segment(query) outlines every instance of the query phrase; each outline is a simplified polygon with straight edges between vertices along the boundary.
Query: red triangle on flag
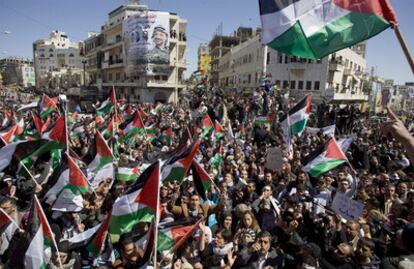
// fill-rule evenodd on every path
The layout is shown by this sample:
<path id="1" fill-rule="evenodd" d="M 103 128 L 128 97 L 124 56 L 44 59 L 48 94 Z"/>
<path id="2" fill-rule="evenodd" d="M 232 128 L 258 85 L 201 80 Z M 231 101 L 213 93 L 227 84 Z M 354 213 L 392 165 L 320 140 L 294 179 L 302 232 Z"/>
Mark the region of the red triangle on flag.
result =
<path id="1" fill-rule="evenodd" d="M 334 138 L 331 138 L 328 143 L 326 150 L 325 157 L 328 158 L 340 160 L 344 160 L 348 159 L 346 157 L 340 148 L 335 141 Z"/>
<path id="2" fill-rule="evenodd" d="M 145 183 L 143 187 L 141 192 L 137 196 L 135 200 L 136 203 L 141 204 L 147 205 L 154 213 L 155 214 L 157 210 L 157 206 L 159 197 L 158 196 L 159 192 L 160 172 L 160 163 L 158 162 L 153 169 L 153 170 L 149 178 Z"/>

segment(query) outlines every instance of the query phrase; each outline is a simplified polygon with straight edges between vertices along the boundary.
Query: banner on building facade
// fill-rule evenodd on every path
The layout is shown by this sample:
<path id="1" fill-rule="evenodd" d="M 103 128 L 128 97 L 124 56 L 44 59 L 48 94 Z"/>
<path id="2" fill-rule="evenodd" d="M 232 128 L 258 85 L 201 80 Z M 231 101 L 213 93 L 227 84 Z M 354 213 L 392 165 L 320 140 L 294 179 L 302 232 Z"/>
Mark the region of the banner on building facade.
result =
<path id="1" fill-rule="evenodd" d="M 169 43 L 170 45 L 169 34 L 170 25 L 169 22 L 169 13 L 165 12 L 142 11 L 125 20 L 123 24 L 123 35 L 126 59 L 126 71 L 129 76 L 140 75 L 168 75 L 170 70 Z"/>

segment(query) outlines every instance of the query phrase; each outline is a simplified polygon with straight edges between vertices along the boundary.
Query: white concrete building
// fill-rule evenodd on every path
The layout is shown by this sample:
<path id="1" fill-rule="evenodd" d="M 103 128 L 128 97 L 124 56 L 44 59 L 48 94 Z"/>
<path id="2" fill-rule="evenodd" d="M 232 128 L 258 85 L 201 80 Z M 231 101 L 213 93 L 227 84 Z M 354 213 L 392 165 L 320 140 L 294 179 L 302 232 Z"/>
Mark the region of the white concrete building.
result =
<path id="1" fill-rule="evenodd" d="M 354 47 L 345 49 L 332 54 L 320 60 L 315 61 L 296 57 L 283 54 L 269 48 L 267 55 L 266 72 L 267 76 L 271 77 L 272 82 L 286 89 L 290 89 L 290 96 L 294 97 L 298 99 L 308 94 L 312 95 L 313 99 L 317 102 L 324 100 L 332 101 L 340 103 L 357 102 L 361 103 L 368 101 L 368 96 L 363 90 L 363 83 L 365 76 L 366 63 L 365 54 L 365 43 L 361 43 Z M 264 47 L 260 41 L 260 37 L 258 35 L 234 47 L 226 54 L 220 58 L 219 66 L 220 72 L 219 78 L 220 86 L 226 88 L 231 88 L 235 87 L 247 91 L 251 91 L 261 85 L 260 79 L 263 74 L 264 64 Z"/>
<path id="2" fill-rule="evenodd" d="M 57 88 L 65 88 L 82 85 L 83 81 L 81 78 L 83 73 L 83 44 L 70 41 L 69 37 L 64 32 L 56 30 L 50 34 L 49 38 L 38 40 L 33 43 L 33 52 L 36 81 L 36 87 L 41 88 L 46 88 L 50 87 Z M 75 78 L 69 81 L 63 78 L 72 75 Z M 58 81 L 57 85 L 52 81 Z"/>
<path id="3" fill-rule="evenodd" d="M 85 41 L 85 49 L 87 60 L 87 85 L 92 88 L 96 88 L 101 96 L 114 86 L 116 87 L 117 94 L 125 98 L 130 102 L 151 102 L 156 100 L 163 101 L 171 101 L 176 102 L 178 99 L 178 93 L 185 87 L 184 82 L 184 73 L 186 69 L 186 62 L 184 56 L 186 49 L 186 32 L 187 20 L 180 18 L 176 13 L 169 13 L 169 21 L 170 29 L 167 29 L 169 40 L 169 70 L 168 74 L 162 75 L 128 75 L 127 70 L 126 57 L 126 42 L 123 36 L 123 24 L 125 20 L 140 12 L 149 10 L 148 6 L 142 5 L 137 1 L 130 0 L 128 4 L 123 5 L 108 13 L 108 20 L 101 28 L 100 33 L 91 33 Z"/>
<path id="4" fill-rule="evenodd" d="M 0 59 L 0 74 L 2 75 L 4 84 L 15 84 L 20 85 L 24 87 L 35 86 L 35 73 L 32 60 L 15 57 L 8 57 L 6 58 Z"/>

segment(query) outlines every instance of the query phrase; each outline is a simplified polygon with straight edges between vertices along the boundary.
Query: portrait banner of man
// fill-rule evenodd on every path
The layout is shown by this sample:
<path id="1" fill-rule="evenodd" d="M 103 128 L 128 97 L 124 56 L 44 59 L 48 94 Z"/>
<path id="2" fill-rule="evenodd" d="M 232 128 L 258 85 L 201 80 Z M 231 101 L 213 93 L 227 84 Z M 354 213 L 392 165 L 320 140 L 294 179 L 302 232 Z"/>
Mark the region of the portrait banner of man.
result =
<path id="1" fill-rule="evenodd" d="M 169 13 L 163 12 L 144 11 L 138 13 L 124 21 L 123 26 L 123 34 L 126 57 L 127 73 L 131 76 L 136 75 L 167 75 L 169 71 L 169 31 L 170 27 L 169 22 Z"/>

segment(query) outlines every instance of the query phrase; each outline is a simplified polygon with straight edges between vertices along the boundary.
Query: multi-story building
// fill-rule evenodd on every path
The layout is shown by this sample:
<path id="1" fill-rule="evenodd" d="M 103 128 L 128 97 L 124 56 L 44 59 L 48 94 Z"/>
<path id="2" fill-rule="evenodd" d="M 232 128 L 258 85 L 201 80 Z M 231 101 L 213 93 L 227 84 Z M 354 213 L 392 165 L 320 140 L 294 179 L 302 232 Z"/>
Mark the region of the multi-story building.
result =
<path id="1" fill-rule="evenodd" d="M 68 88 L 81 85 L 83 82 L 83 44 L 70 41 L 69 37 L 64 32 L 56 30 L 50 34 L 49 38 L 38 40 L 33 43 L 33 54 L 37 88 Z"/>
<path id="2" fill-rule="evenodd" d="M 0 59 L 0 71 L 2 79 L 2 84 L 14 84 L 19 85 L 24 87 L 35 86 L 35 74 L 32 60 L 14 57 L 9 57 L 7 58 Z"/>
<path id="3" fill-rule="evenodd" d="M 165 32 L 169 43 L 167 57 L 168 67 L 163 69 L 163 73 L 152 72 L 154 73 L 130 72 L 130 66 L 138 63 L 131 60 L 135 56 L 128 55 L 131 42 L 142 42 L 142 38 L 148 41 L 151 36 L 148 36 L 148 26 L 142 26 L 147 28 L 142 32 L 133 32 L 126 36 L 127 26 L 132 19 L 145 13 L 158 12 L 149 10 L 148 6 L 140 4 L 137 0 L 134 1 L 130 0 L 128 4 L 123 5 L 115 9 L 108 14 L 108 20 L 101 28 L 100 33 L 90 33 L 88 37 L 85 41 L 85 49 L 87 60 L 87 83 L 89 86 L 97 89 L 100 95 L 104 95 L 111 88 L 115 85 L 118 95 L 121 95 L 131 102 L 174 101 L 178 101 L 178 93 L 185 87 L 184 82 L 184 73 L 186 69 L 186 63 L 184 57 L 186 49 L 186 29 L 187 21 L 181 18 L 176 13 L 168 13 L 168 19 L 169 29 L 164 29 L 164 27 L 156 26 L 155 27 Z M 143 57 L 146 55 L 142 55 L 138 57 Z"/>
<path id="4" fill-rule="evenodd" d="M 231 36 L 215 35 L 212 39 L 209 44 L 210 53 L 211 57 L 211 67 L 210 82 L 211 86 L 219 86 L 220 59 L 227 54 L 231 49 L 239 44 L 244 42 L 250 39 L 262 31 L 260 28 L 254 29 L 253 28 L 239 27 Z"/>
<path id="5" fill-rule="evenodd" d="M 209 46 L 207 43 L 201 43 L 198 49 L 198 69 L 202 75 L 207 75 L 210 73 L 211 69 L 211 58 Z"/>
<path id="6" fill-rule="evenodd" d="M 255 36 L 240 44 L 229 49 L 230 52 L 219 58 L 219 86 L 226 88 L 231 88 L 235 87 L 247 91 L 251 91 L 262 84 L 261 78 L 264 74 L 266 66 L 266 76 L 271 78 L 272 82 L 285 89 L 289 89 L 290 96 L 298 99 L 310 93 L 316 102 L 320 102 L 324 100 L 340 103 L 357 102 L 366 102 L 369 96 L 363 91 L 363 87 L 365 75 L 364 71 L 366 67 L 365 52 L 365 42 L 350 48 L 345 49 L 332 54 L 320 60 L 311 60 L 287 55 L 278 52 L 269 48 L 267 52 L 265 65 L 265 52 L 263 44 L 261 44 L 259 32 Z"/>

